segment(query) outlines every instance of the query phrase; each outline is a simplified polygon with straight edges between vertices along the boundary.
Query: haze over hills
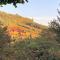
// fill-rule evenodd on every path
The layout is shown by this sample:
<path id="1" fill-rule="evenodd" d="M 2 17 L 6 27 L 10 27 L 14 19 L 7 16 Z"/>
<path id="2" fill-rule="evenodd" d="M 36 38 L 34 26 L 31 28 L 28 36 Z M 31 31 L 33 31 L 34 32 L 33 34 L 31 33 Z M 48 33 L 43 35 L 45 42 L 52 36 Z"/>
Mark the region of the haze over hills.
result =
<path id="1" fill-rule="evenodd" d="M 16 15 L 10 14 L 4 12 L 0 12 L 0 21 L 3 25 L 4 23 L 4 26 L 7 26 L 7 30 L 8 34 L 12 37 L 10 38 L 22 38 L 20 39 L 29 38 L 34 38 L 39 36 L 39 35 L 42 31 L 42 30 L 46 28 L 46 26 L 41 25 L 35 22 L 34 21 L 34 20 L 29 18 L 23 17 L 17 14 Z"/>

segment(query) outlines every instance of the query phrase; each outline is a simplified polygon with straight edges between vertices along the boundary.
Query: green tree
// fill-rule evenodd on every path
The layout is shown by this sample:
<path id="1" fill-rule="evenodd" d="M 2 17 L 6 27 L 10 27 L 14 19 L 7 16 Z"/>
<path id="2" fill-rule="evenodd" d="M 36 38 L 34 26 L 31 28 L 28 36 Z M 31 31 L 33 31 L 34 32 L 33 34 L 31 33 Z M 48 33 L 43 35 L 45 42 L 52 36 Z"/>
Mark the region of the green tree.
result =
<path id="1" fill-rule="evenodd" d="M 15 4 L 20 3 L 24 4 L 24 3 L 29 1 L 27 0 L 0 0 L 0 5 L 4 5 L 14 3 L 12 4 L 16 7 L 18 6 Z"/>
<path id="2" fill-rule="evenodd" d="M 54 20 L 50 22 L 49 26 L 49 30 L 53 32 L 55 34 L 55 38 L 60 44 L 60 17 L 58 15 L 56 20 L 55 18 Z M 60 11 L 58 9 L 58 13 L 60 16 Z"/>

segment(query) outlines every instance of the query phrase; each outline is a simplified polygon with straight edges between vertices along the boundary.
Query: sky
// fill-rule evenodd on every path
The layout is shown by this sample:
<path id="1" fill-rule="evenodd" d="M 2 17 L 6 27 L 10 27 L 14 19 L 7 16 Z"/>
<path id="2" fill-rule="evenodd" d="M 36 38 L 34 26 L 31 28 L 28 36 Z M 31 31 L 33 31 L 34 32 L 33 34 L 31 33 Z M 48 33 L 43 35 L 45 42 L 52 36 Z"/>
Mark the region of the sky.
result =
<path id="1" fill-rule="evenodd" d="M 40 23 L 38 24 L 48 25 L 48 22 L 55 18 L 56 18 L 57 14 L 58 16 L 57 12 L 57 8 L 59 8 L 59 6 L 60 0 L 29 0 L 29 2 L 24 4 L 17 4 L 17 8 L 16 8 L 11 4 L 12 5 L 8 5 L 1 7 L 0 6 L 0 11 L 2 11 L 14 14 L 18 14 L 25 17 L 33 18 L 35 22 Z"/>

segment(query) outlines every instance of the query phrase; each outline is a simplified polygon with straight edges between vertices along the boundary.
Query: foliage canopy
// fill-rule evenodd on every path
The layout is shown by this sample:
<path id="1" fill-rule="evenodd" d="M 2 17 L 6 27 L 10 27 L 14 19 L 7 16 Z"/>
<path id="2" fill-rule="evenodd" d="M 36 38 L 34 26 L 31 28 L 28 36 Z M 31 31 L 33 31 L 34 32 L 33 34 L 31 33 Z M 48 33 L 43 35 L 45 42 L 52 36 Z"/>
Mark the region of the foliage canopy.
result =
<path id="1" fill-rule="evenodd" d="M 24 4 L 24 3 L 29 1 L 27 0 L 0 0 L 0 4 L 1 6 L 4 5 L 14 3 L 12 4 L 16 7 L 18 6 L 15 4 L 20 3 Z"/>

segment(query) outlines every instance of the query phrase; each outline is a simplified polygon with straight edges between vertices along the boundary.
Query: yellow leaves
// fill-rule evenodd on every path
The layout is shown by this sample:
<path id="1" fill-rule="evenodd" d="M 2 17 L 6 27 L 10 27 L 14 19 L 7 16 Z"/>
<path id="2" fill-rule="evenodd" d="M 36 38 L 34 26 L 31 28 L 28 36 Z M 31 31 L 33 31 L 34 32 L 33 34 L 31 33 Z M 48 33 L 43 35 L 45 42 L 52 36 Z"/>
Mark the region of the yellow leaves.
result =
<path id="1" fill-rule="evenodd" d="M 22 39 L 27 38 L 31 38 L 29 37 L 33 38 L 37 37 L 39 32 L 37 31 L 39 30 L 32 30 L 32 28 L 30 29 L 28 29 L 24 27 L 16 25 L 12 25 L 11 27 L 11 24 L 8 28 L 9 33 L 12 38 L 18 38 L 18 37 Z"/>
<path id="2" fill-rule="evenodd" d="M 14 31 L 15 32 L 11 31 L 10 34 L 13 35 L 18 36 L 18 33 L 20 32 Z"/>
<path id="3" fill-rule="evenodd" d="M 26 35 L 24 36 L 28 38 L 30 36 L 30 32 L 26 32 L 25 34 Z"/>

